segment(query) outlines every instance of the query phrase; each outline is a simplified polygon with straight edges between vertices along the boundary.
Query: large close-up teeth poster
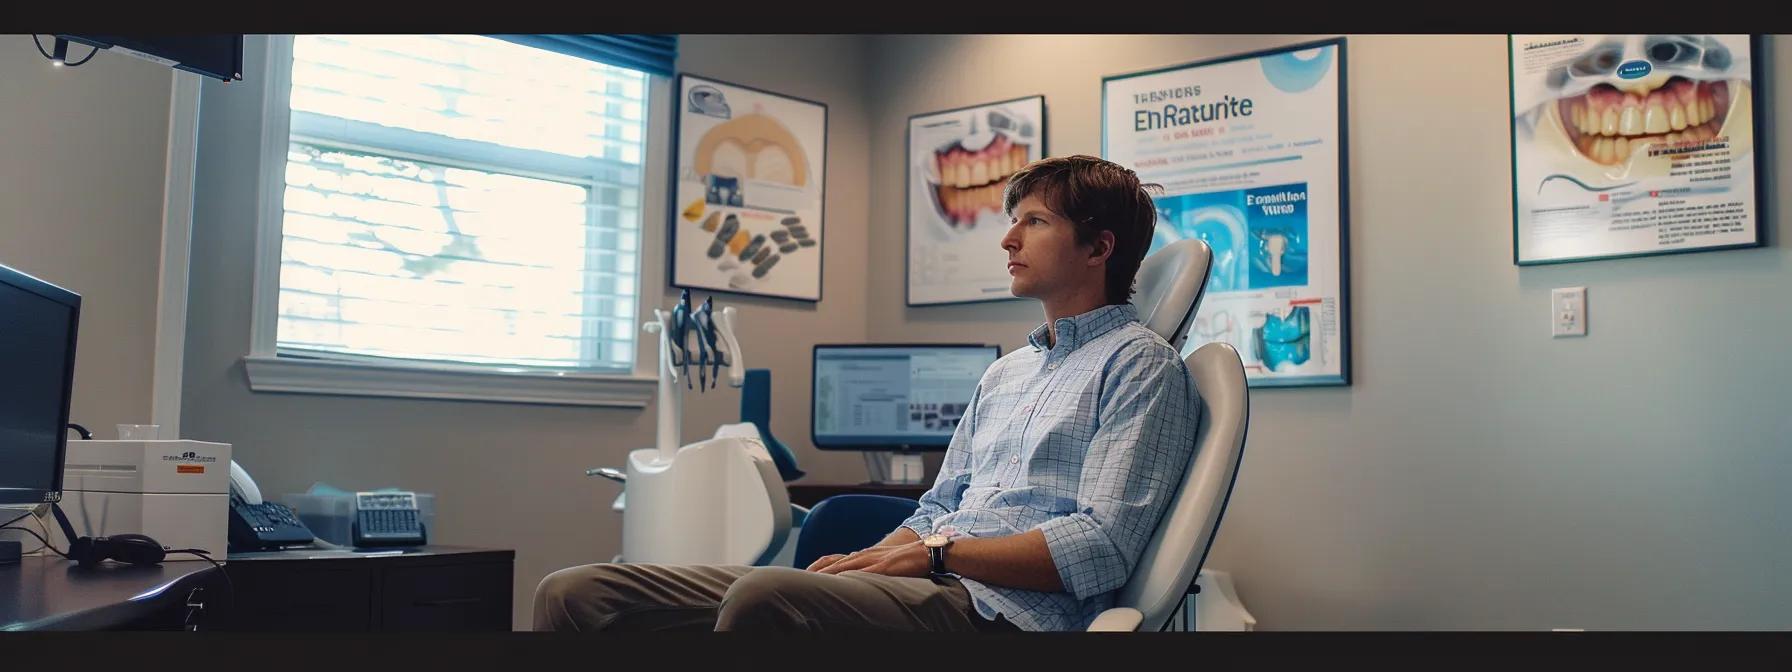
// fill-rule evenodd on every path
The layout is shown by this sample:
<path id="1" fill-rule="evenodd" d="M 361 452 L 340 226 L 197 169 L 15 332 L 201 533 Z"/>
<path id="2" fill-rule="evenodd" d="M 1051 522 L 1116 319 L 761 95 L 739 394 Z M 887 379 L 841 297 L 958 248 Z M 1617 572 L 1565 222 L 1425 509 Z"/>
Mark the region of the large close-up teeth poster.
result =
<path id="1" fill-rule="evenodd" d="M 1762 244 L 1753 86 L 1758 67 L 1754 40 L 1747 35 L 1514 35 L 1509 37 L 1514 193 L 1514 262 L 1532 264 L 1756 246 Z"/>
<path id="2" fill-rule="evenodd" d="M 907 181 L 907 300 L 911 306 L 1013 299 L 1002 240 L 1010 224 L 1003 210 L 1003 194 L 1009 177 L 1030 163 L 1046 156 L 1044 96 L 1036 96 L 912 116 L 908 124 Z"/>
<path id="3" fill-rule="evenodd" d="M 1348 333 L 1344 40 L 1340 38 L 1103 79 L 1103 156 L 1137 171 L 1142 181 L 1162 185 L 1152 252 L 1185 237 L 1203 239 L 1213 251 L 1212 270 L 1183 354 L 1210 342 L 1225 341 L 1239 350 L 1251 386 L 1347 385 L 1350 381 Z"/>

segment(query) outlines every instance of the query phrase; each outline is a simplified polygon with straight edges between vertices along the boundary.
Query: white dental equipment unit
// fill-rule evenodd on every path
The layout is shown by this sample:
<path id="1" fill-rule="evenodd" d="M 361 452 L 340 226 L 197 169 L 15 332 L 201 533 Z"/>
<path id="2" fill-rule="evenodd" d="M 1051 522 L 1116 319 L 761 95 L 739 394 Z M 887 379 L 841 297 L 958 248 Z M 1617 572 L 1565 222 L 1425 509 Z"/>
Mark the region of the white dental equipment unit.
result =
<path id="1" fill-rule="evenodd" d="M 644 330 L 659 336 L 658 428 L 655 447 L 633 450 L 627 456 L 626 473 L 606 468 L 586 470 L 587 475 L 601 476 L 624 483 L 624 492 L 611 507 L 623 513 L 623 553 L 613 561 L 676 564 L 758 564 L 781 549 L 791 529 L 791 513 L 787 489 L 755 426 L 746 422 L 720 426 L 712 438 L 681 446 L 683 395 L 677 384 L 690 376 L 673 363 L 671 339 L 687 336 L 674 331 L 673 313 L 656 308 L 654 321 L 643 323 Z M 735 308 L 724 306 L 715 320 L 716 362 L 727 368 L 730 387 L 743 386 L 746 371 L 734 330 Z M 687 366 L 693 350 L 679 345 Z M 699 371 L 715 363 L 697 361 Z M 695 336 L 704 339 L 701 325 Z"/>

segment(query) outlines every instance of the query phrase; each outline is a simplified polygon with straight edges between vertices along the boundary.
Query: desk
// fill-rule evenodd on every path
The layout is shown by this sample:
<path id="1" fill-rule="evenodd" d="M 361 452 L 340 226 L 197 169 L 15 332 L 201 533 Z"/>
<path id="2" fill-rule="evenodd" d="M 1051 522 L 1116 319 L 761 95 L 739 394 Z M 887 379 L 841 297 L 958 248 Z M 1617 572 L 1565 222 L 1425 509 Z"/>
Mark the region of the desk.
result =
<path id="1" fill-rule="evenodd" d="M 858 484 L 815 484 L 793 483 L 787 486 L 790 502 L 795 505 L 812 508 L 816 504 L 829 497 L 844 494 L 872 494 L 917 499 L 930 487 L 932 483 L 906 484 L 864 483 Z"/>
<path id="2" fill-rule="evenodd" d="M 178 629 L 184 620 L 185 604 L 195 588 L 203 587 L 217 569 L 205 561 L 172 561 L 152 566 L 135 566 L 108 562 L 85 568 L 56 556 L 27 556 L 18 564 L 0 565 L 0 630 Z"/>
<path id="3" fill-rule="evenodd" d="M 235 605 L 227 598 L 210 600 L 200 622 L 212 629 L 239 631 L 435 631 L 510 631 L 515 551 L 434 545 L 401 549 L 296 549 L 228 554 L 225 569 L 235 588 Z M 214 584 L 222 592 L 222 580 Z"/>

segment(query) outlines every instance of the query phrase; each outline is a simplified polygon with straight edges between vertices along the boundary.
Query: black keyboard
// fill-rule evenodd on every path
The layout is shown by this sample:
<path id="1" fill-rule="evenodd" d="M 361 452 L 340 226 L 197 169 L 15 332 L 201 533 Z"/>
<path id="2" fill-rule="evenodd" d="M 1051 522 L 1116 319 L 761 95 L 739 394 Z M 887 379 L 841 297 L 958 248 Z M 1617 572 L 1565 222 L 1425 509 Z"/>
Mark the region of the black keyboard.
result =
<path id="1" fill-rule="evenodd" d="M 423 545 L 427 542 L 425 532 L 421 523 L 414 493 L 404 492 L 364 492 L 356 494 L 357 510 L 354 536 L 356 546 L 412 545 Z"/>
<path id="2" fill-rule="evenodd" d="M 375 510 L 365 512 L 363 519 L 363 534 L 371 536 L 403 536 L 414 535 L 420 524 L 415 510 Z"/>

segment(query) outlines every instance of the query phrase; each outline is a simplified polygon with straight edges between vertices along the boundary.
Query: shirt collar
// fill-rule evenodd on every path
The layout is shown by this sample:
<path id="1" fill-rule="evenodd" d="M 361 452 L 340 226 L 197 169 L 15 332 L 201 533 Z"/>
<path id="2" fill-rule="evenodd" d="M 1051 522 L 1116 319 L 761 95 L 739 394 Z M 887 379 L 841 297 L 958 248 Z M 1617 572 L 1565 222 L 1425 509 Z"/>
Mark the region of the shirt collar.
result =
<path id="1" fill-rule="evenodd" d="M 1068 352 L 1130 322 L 1138 321 L 1137 307 L 1129 303 L 1107 305 L 1073 317 L 1061 318 L 1056 321 L 1056 348 L 1047 343 L 1052 323 L 1041 324 L 1029 334 L 1028 341 L 1035 350 L 1061 350 Z"/>

